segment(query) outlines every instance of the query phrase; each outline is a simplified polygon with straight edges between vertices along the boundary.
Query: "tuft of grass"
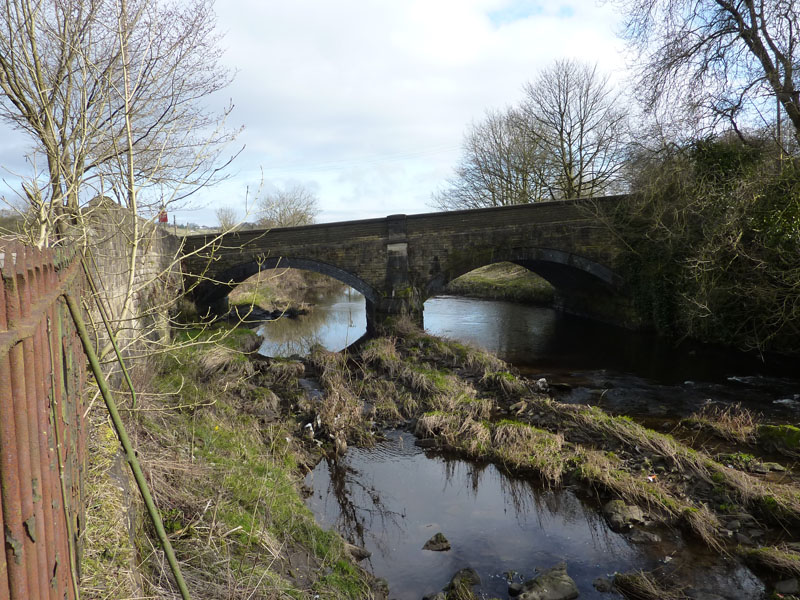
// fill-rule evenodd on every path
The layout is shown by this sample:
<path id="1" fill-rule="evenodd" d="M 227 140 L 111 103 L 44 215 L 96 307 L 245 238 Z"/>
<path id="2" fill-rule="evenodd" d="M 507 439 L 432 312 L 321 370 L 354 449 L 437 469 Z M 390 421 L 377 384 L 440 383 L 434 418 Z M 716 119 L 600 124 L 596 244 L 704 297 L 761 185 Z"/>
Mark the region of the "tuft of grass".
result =
<path id="1" fill-rule="evenodd" d="M 718 407 L 705 407 L 699 412 L 692 415 L 681 422 L 686 425 L 697 425 L 712 432 L 719 437 L 737 443 L 749 443 L 754 440 L 757 423 L 757 418 L 752 412 L 742 407 L 739 402 L 722 408 Z"/>
<path id="2" fill-rule="evenodd" d="M 774 546 L 754 548 L 740 548 L 740 553 L 745 559 L 748 564 L 757 569 L 761 569 L 772 573 L 776 573 L 782 576 L 795 577 L 800 577 L 800 553 L 796 552 L 785 545 L 780 546 Z"/>
<path id="3" fill-rule="evenodd" d="M 643 571 L 637 571 L 623 574 L 617 573 L 614 577 L 613 582 L 616 589 L 626 598 L 630 600 L 686 600 L 688 597 L 682 591 L 665 586 L 654 573 Z"/>
<path id="4" fill-rule="evenodd" d="M 557 486 L 561 481 L 565 466 L 563 449 L 564 439 L 562 435 L 543 430 L 524 423 L 512 421 L 502 421 L 494 429 L 492 442 L 495 456 L 505 465 L 509 465 L 517 469 L 532 469 L 539 473 L 547 481 Z"/>
<path id="5" fill-rule="evenodd" d="M 488 388 L 499 391 L 507 398 L 518 398 L 530 392 L 528 386 L 525 381 L 517 377 L 507 370 L 500 371 L 484 372 L 480 380 L 481 384 Z"/>

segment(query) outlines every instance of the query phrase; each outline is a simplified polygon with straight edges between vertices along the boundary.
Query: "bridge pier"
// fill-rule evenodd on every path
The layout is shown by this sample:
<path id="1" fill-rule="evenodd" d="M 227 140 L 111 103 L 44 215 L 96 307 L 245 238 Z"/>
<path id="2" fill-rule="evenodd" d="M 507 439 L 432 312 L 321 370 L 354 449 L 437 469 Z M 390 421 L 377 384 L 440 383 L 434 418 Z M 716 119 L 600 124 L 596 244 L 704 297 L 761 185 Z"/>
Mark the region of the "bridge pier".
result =
<path id="1" fill-rule="evenodd" d="M 417 325 L 422 326 L 423 320 L 423 307 L 421 302 L 410 301 L 408 298 L 381 298 L 378 302 L 366 301 L 367 334 L 377 334 L 395 319 L 399 317 L 408 317 Z M 420 296 L 415 294 L 417 298 Z"/>
<path id="2" fill-rule="evenodd" d="M 386 217 L 385 249 L 386 253 L 386 273 L 383 287 L 378 291 L 379 297 L 374 301 L 367 300 L 366 310 L 367 316 L 367 332 L 374 333 L 390 320 L 402 316 L 407 316 L 417 323 L 422 325 L 423 302 L 421 293 L 412 283 L 409 270 L 406 214 L 399 214 Z"/>

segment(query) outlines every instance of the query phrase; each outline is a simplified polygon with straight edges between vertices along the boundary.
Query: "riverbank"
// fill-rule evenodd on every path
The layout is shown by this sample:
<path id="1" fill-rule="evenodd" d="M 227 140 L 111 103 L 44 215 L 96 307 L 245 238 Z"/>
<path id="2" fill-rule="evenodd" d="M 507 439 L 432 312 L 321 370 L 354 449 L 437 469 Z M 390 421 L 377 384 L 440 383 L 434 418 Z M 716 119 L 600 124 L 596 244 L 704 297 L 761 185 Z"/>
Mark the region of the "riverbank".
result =
<path id="1" fill-rule="evenodd" d="M 321 456 L 317 447 L 302 441 L 303 426 L 293 416 L 293 407 L 303 393 L 298 381 L 305 371 L 301 362 L 264 360 L 253 354 L 260 341 L 249 329 L 217 329 L 212 332 L 189 331 L 181 334 L 170 350 L 153 362 L 147 381 L 140 381 L 138 402 L 135 407 L 120 394 L 124 418 L 193 598 L 212 599 L 385 599 L 385 587 L 357 565 L 358 550 L 348 545 L 337 533 L 319 528 L 303 501 L 302 478 Z M 179 598 L 155 535 L 146 518 L 104 410 L 93 404 L 90 417 L 89 458 L 86 481 L 87 521 L 83 539 L 81 598 Z"/>
<path id="2" fill-rule="evenodd" d="M 450 282 L 445 290 L 447 294 L 486 299 L 494 299 L 546 306 L 553 305 L 554 289 L 547 281 L 523 267 L 510 263 L 504 262 L 491 264 L 474 270 Z"/>
<path id="3" fill-rule="evenodd" d="M 641 426 L 628 417 L 611 415 L 595 407 L 561 403 L 545 381 L 532 381 L 517 376 L 496 358 L 463 345 L 432 338 L 403 323 L 390 335 L 369 341 L 347 357 L 318 350 L 309 359 L 326 394 L 303 404 L 304 419 L 314 425 L 315 438 L 327 445 L 331 454 L 341 454 L 349 443 L 370 444 L 384 427 L 410 427 L 430 451 L 454 453 L 479 462 L 491 461 L 512 474 L 540 479 L 552 487 L 568 486 L 596 499 L 612 529 L 636 544 L 658 544 L 661 536 L 682 531 L 686 544 L 700 543 L 721 558 L 750 566 L 762 579 L 766 588 L 786 594 L 796 587 L 800 569 L 800 490 L 794 469 L 798 450 L 792 438 L 798 430 L 790 424 L 760 427 L 755 417 L 742 409 L 693 415 L 672 432 L 660 432 Z M 664 566 L 656 572 L 619 575 L 613 581 L 597 582 L 630 598 L 708 598 L 702 590 L 688 589 L 687 565 L 670 564 L 671 556 L 664 556 Z M 778 445 L 769 440 L 771 431 L 782 431 Z"/>
<path id="4" fill-rule="evenodd" d="M 212 343 L 205 333 L 190 347 L 176 347 L 159 359 L 137 406 L 124 410 L 147 475 L 189 583 L 198 598 L 386 598 L 385 586 L 357 566 L 362 553 L 335 533 L 320 529 L 303 503 L 302 477 L 324 456 L 335 462 L 352 445 L 371 446 L 387 428 L 398 427 L 413 432 L 428 452 L 454 454 L 559 488 L 566 486 L 592 500 L 602 518 L 627 541 L 657 546 L 659 537 L 681 532 L 687 544 L 701 543 L 722 558 L 752 566 L 768 590 L 788 592 L 800 577 L 800 492 L 797 475 L 797 429 L 789 424 L 760 424 L 754 415 L 739 409 L 694 414 L 671 432 L 649 430 L 629 418 L 584 405 L 564 403 L 546 381 L 523 378 L 494 356 L 465 345 L 429 336 L 402 321 L 393 330 L 340 354 L 316 348 L 306 361 L 266 359 L 252 353 L 258 341 L 249 331 L 233 330 L 224 341 Z M 87 491 L 89 504 L 84 561 L 84 598 L 175 596 L 152 533 L 147 526 L 128 527 L 130 515 L 140 512 L 114 437 L 101 412 L 92 411 L 94 428 Z M 687 587 L 687 566 L 664 556 L 663 567 L 652 573 L 627 573 L 597 583 L 630 598 L 708 598 Z M 479 589 L 467 584 L 442 593 L 444 598 L 472 598 Z M 198 334 L 183 333 L 177 341 L 186 342 Z"/>
<path id="5" fill-rule="evenodd" d="M 343 288 L 344 284 L 334 279 L 309 271 L 284 268 L 277 268 L 262 271 L 236 286 L 229 294 L 229 303 L 239 316 L 252 320 L 274 318 L 264 315 L 284 315 L 295 316 L 312 311 L 315 297 Z"/>

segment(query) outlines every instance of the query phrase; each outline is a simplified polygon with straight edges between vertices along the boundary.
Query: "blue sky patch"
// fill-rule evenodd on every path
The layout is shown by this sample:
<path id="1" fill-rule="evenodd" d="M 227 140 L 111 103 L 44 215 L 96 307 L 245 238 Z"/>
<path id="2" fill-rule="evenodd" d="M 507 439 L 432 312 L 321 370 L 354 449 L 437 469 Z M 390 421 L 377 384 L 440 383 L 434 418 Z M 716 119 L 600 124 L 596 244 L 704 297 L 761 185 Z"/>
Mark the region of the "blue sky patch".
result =
<path id="1" fill-rule="evenodd" d="M 570 5 L 565 4 L 560 6 L 558 12 L 558 17 L 563 18 L 569 18 L 573 17 L 575 13 L 574 8 Z"/>
<path id="2" fill-rule="evenodd" d="M 499 10 L 489 12 L 488 16 L 492 24 L 496 27 L 498 27 L 539 15 L 544 14 L 544 7 L 540 2 L 529 0 L 515 0 L 507 3 L 505 7 Z"/>

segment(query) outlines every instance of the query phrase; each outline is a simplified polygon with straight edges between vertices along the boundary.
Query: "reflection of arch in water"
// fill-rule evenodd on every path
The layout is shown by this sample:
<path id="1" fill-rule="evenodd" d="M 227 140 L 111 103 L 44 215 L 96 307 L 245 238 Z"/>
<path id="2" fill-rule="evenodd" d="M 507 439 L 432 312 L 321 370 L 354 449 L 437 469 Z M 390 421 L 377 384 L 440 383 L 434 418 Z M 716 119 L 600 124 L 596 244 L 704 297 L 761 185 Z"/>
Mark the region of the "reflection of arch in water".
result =
<path id="1" fill-rule="evenodd" d="M 307 355 L 314 344 L 319 344 L 331 351 L 346 351 L 359 341 L 366 334 L 366 307 L 362 296 L 350 297 L 350 291 L 338 290 L 321 295 L 318 299 L 319 305 L 307 313 L 296 318 L 281 318 L 264 322 L 259 327 L 258 332 L 263 338 L 260 353 L 269 356 Z M 338 304 L 344 300 L 344 306 Z"/>

